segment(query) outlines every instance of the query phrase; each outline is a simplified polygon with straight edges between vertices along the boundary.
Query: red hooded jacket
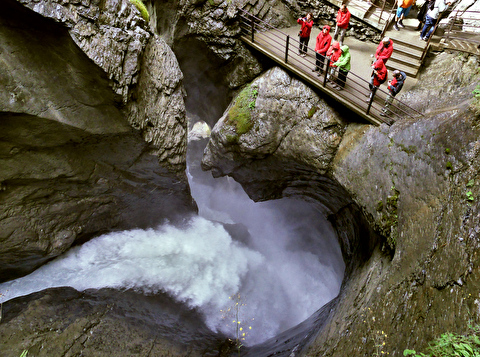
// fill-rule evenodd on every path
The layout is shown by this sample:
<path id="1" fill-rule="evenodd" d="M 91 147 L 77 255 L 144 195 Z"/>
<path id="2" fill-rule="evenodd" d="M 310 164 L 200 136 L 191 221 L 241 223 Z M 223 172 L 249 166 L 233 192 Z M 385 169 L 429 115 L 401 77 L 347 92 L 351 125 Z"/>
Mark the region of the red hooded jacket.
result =
<path id="1" fill-rule="evenodd" d="M 346 12 L 344 12 L 339 9 L 336 19 L 336 25 L 340 28 L 347 29 L 349 24 L 350 17 L 351 15 L 348 9 L 346 9 Z"/>
<path id="2" fill-rule="evenodd" d="M 373 65 L 372 78 L 373 76 L 373 85 L 377 87 L 379 86 L 387 80 L 388 72 L 388 71 L 384 63 L 381 59 L 378 59 Z"/>
<path id="3" fill-rule="evenodd" d="M 309 38 L 313 24 L 313 20 L 307 21 L 306 22 L 306 18 L 299 18 L 297 21 L 297 23 L 301 24 L 300 37 L 305 38 Z"/>
<path id="4" fill-rule="evenodd" d="M 393 50 L 393 41 L 390 39 L 388 43 L 386 45 L 382 40 L 380 43 L 377 48 L 375 55 L 375 57 L 378 61 L 378 59 L 382 59 L 385 64 L 392 54 Z"/>
<path id="5" fill-rule="evenodd" d="M 334 42 L 332 46 L 329 49 L 326 54 L 328 56 L 330 56 L 330 61 L 331 59 L 330 66 L 333 67 L 337 67 L 332 64 L 336 62 L 337 62 L 341 55 L 342 51 L 341 51 L 339 42 Z"/>
<path id="6" fill-rule="evenodd" d="M 332 38 L 330 34 L 329 35 L 330 30 L 330 26 L 326 25 L 324 26 L 323 26 L 322 30 L 318 35 L 316 39 L 315 53 L 316 52 L 325 56 L 331 44 Z M 326 34 L 323 33 L 323 29 L 324 29 L 328 30 Z"/>

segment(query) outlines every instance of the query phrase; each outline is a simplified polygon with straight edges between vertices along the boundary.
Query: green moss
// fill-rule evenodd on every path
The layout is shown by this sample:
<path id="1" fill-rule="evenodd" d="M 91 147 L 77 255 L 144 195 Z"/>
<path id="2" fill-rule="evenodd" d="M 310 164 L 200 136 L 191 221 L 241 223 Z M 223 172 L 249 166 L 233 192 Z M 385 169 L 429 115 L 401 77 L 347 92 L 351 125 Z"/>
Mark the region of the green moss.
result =
<path id="1" fill-rule="evenodd" d="M 313 117 L 313 116 L 317 111 L 319 108 L 316 106 L 314 106 L 308 111 L 307 116 L 309 119 Z"/>
<path id="2" fill-rule="evenodd" d="M 235 99 L 235 101 L 228 113 L 226 123 L 235 126 L 236 132 L 239 135 L 245 134 L 253 128 L 253 122 L 251 116 L 251 111 L 255 108 L 256 100 L 258 93 L 257 87 L 253 86 L 247 85 L 238 95 Z"/>
<path id="3" fill-rule="evenodd" d="M 449 161 L 447 161 L 446 165 L 446 169 L 448 170 L 452 170 L 453 168 L 453 166 L 451 162 Z"/>
<path id="4" fill-rule="evenodd" d="M 377 202 L 376 210 L 379 212 L 381 212 L 383 209 L 384 205 L 383 204 L 383 200 L 382 202 L 381 200 Z"/>
<path id="5" fill-rule="evenodd" d="M 477 85 L 475 89 L 474 89 L 472 93 L 474 96 L 474 98 L 470 104 L 469 108 L 473 111 L 474 115 L 478 118 L 480 117 L 480 85 Z"/>
<path id="6" fill-rule="evenodd" d="M 238 135 L 227 134 L 226 136 L 227 144 L 234 145 L 232 144 L 237 144 L 238 142 Z"/>
<path id="7" fill-rule="evenodd" d="M 149 14 L 147 9 L 142 0 L 130 0 L 130 4 L 131 3 L 136 6 L 136 7 L 139 11 L 140 12 L 143 19 L 147 22 L 149 21 Z"/>
<path id="8" fill-rule="evenodd" d="M 397 233 L 398 219 L 397 210 L 400 193 L 393 184 L 391 190 L 391 194 L 387 198 L 385 207 L 383 206 L 383 202 L 379 201 L 377 204 L 377 212 L 384 211 L 381 215 L 380 222 L 380 231 L 382 235 L 386 237 L 386 246 L 387 250 L 393 254 L 395 250 L 396 246 Z"/>
<path id="9" fill-rule="evenodd" d="M 447 155 L 450 154 L 450 148 L 445 148 L 445 152 Z"/>
<path id="10" fill-rule="evenodd" d="M 417 147 L 413 145 L 409 145 L 408 147 L 404 146 L 406 145 L 400 144 L 399 145 L 402 151 L 406 152 L 408 154 L 415 154 L 417 151 Z"/>

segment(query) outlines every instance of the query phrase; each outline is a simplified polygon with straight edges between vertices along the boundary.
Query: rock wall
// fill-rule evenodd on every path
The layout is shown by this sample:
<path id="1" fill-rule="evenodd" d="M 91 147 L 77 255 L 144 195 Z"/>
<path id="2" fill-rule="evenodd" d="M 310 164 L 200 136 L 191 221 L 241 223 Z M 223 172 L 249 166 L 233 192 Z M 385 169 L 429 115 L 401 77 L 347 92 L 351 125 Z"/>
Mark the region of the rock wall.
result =
<path id="1" fill-rule="evenodd" d="M 0 219 L 0 274 L 2 281 L 29 272 L 44 262 L 62 253 L 72 245 L 108 230 L 156 225 L 163 219 L 191 213 L 196 209 L 189 192 L 185 171 L 187 127 L 181 73 L 172 52 L 161 39 L 151 34 L 135 8 L 127 1 L 54 1 L 22 2 L 25 7 L 12 0 L 5 0 L 0 18 L 0 79 L 4 90 L 0 92 L 0 160 L 1 164 Z"/>
<path id="2" fill-rule="evenodd" d="M 44 357 L 63 355 L 68 356 L 88 355 L 93 356 L 205 356 L 206 352 L 219 357 L 232 355 L 233 346 L 224 336 L 212 333 L 205 325 L 199 313 L 188 309 L 166 296 L 158 295 L 150 297 L 130 291 L 105 290 L 78 292 L 71 288 L 57 288 L 47 290 L 17 299 L 16 303 L 7 302 L 3 304 L 3 318 L 0 327 L 0 338 L 2 345 L 0 356 L 4 357 L 20 355 L 26 349 L 29 355 Z"/>
<path id="3" fill-rule="evenodd" d="M 283 342 L 291 344 L 293 334 L 307 336 L 305 331 L 293 330 L 278 339 L 278 352 L 288 355 L 329 356 L 366 356 L 385 354 L 401 357 L 404 349 L 424 350 L 430 341 L 447 331 L 466 333 L 469 323 L 477 324 L 479 320 L 479 259 L 476 252 L 479 244 L 478 186 L 480 168 L 478 162 L 478 115 L 472 110 L 473 90 L 479 81 L 477 57 L 442 53 L 429 59 L 428 68 L 412 91 L 403 94 L 400 99 L 425 112 L 425 119 L 400 121 L 389 127 L 337 122 L 338 138 L 330 151 L 323 146 L 328 143 L 330 125 L 311 133 L 308 128 L 322 122 L 321 118 L 313 116 L 312 123 L 302 130 L 306 136 L 295 138 L 293 122 L 307 123 L 308 101 L 303 96 L 293 97 L 277 89 L 280 83 L 266 80 L 274 70 L 258 81 L 258 98 L 262 97 L 262 85 L 270 82 L 271 100 L 256 100 L 252 115 L 252 129 L 232 140 L 234 130 L 230 109 L 215 128 L 204 158 L 204 167 L 216 175 L 228 174 L 236 178 L 256 200 L 303 192 L 308 199 L 314 198 L 329 207 L 327 201 L 333 206 L 326 210 L 333 222 L 342 222 L 340 207 L 357 207 L 361 210 L 349 218 L 365 217 L 375 232 L 363 231 L 370 236 L 364 254 L 348 255 L 346 251 L 357 252 L 364 240 L 354 240 L 355 234 L 350 234 L 342 243 L 348 269 L 340 295 L 328 312 L 323 312 L 316 318 L 323 327 L 309 347 L 301 343 L 287 348 Z M 307 177 L 308 172 L 322 174 L 323 180 L 341 185 L 337 192 L 344 190 L 344 202 L 354 201 L 346 206 L 330 191 L 318 190 Z M 341 235 L 349 223 L 336 225 Z M 321 152 L 328 153 L 324 162 L 318 160 Z M 333 110 L 325 108 L 321 112 L 330 117 Z M 298 107 L 298 111 L 284 112 L 285 108 Z M 356 262 L 348 261 L 352 257 L 365 259 Z M 260 179 L 251 179 L 253 169 Z M 315 147 L 323 149 L 316 153 Z"/>
<path id="4" fill-rule="evenodd" d="M 476 252 L 479 243 L 478 186 L 479 182 L 478 147 L 478 119 L 468 107 L 473 99 L 472 92 L 479 80 L 478 58 L 443 53 L 432 58 L 428 69 L 421 75 L 418 86 L 403 97 L 428 113 L 425 119 L 413 121 L 400 121 L 390 127 L 351 126 L 342 141 L 332 167 L 332 174 L 355 198 L 377 231 L 384 234 L 385 240 L 368 262 L 354 273 L 343 289 L 339 303 L 328 327 L 322 331 L 307 354 L 315 356 L 367 355 L 388 353 L 393 356 L 401 356 L 406 348 L 425 351 L 429 342 L 446 332 L 467 333 L 469 324 L 478 324 L 479 318 L 479 260 Z"/>

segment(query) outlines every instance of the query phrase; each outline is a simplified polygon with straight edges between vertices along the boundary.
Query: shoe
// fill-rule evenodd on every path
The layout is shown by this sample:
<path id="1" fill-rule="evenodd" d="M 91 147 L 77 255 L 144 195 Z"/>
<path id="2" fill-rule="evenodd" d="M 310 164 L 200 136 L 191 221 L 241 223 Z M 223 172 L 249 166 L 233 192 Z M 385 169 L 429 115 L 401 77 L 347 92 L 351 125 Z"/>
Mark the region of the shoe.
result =
<path id="1" fill-rule="evenodd" d="M 398 27 L 397 23 L 394 23 L 393 27 L 396 31 L 400 31 L 399 27 Z"/>
<path id="2" fill-rule="evenodd" d="M 322 72 L 320 72 L 316 75 L 320 77 L 322 74 Z"/>
<path id="3" fill-rule="evenodd" d="M 336 89 L 340 91 L 344 89 L 343 87 L 337 85 L 335 88 Z"/>
<path id="4" fill-rule="evenodd" d="M 402 28 L 406 28 L 405 27 L 403 23 L 401 19 L 398 23 L 398 27 Z"/>
<path id="5" fill-rule="evenodd" d="M 425 40 L 424 37 L 420 36 L 419 39 L 419 40 L 423 40 L 424 41 Z"/>
<path id="6" fill-rule="evenodd" d="M 385 117 L 386 115 L 386 113 L 382 111 L 381 113 L 380 111 L 380 116 Z"/>
<path id="7" fill-rule="evenodd" d="M 318 68 L 314 68 L 313 67 L 312 72 L 319 71 L 319 69 Z"/>
<path id="8" fill-rule="evenodd" d="M 428 37 L 423 37 L 422 40 L 427 42 L 428 41 Z"/>
<path id="9" fill-rule="evenodd" d="M 370 103 L 370 99 L 369 97 L 366 101 L 366 103 Z"/>
<path id="10" fill-rule="evenodd" d="M 336 84 L 334 84 L 332 86 L 334 89 L 338 89 L 340 87 Z"/>

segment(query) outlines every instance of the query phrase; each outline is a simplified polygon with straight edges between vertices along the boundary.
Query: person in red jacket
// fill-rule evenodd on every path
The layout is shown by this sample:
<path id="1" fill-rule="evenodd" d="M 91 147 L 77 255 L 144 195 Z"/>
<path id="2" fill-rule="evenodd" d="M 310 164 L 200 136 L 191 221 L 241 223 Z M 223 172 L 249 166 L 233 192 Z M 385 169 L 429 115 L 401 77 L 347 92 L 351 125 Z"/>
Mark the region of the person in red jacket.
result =
<path id="1" fill-rule="evenodd" d="M 337 67 L 333 63 L 337 62 L 340 57 L 342 53 L 339 42 L 335 41 L 334 40 L 330 48 L 327 52 L 327 57 L 329 57 L 330 61 L 330 69 L 326 69 L 330 72 L 327 75 L 327 80 L 330 80 L 331 77 L 334 77 L 335 72 Z"/>
<path id="2" fill-rule="evenodd" d="M 376 50 L 375 57 L 376 60 L 381 59 L 385 65 L 387 61 L 391 56 L 393 52 L 393 41 L 388 37 L 384 37 L 382 41 L 379 44 Z"/>
<path id="3" fill-rule="evenodd" d="M 319 71 L 319 76 L 323 72 L 324 62 L 325 57 L 327 52 L 330 47 L 332 39 L 330 32 L 330 26 L 324 25 L 322 30 L 318 35 L 316 39 L 316 44 L 315 48 L 316 56 L 316 66 L 311 71 Z"/>
<path id="4" fill-rule="evenodd" d="M 336 27 L 333 39 L 336 40 L 340 34 L 340 45 L 343 45 L 343 41 L 345 36 L 346 31 L 347 31 L 351 15 L 345 4 L 342 4 L 337 14 L 336 21 Z"/>
<path id="5" fill-rule="evenodd" d="M 301 29 L 299 33 L 299 39 L 300 43 L 299 48 L 299 54 L 303 57 L 305 57 L 307 52 L 309 39 L 310 39 L 310 35 L 313 24 L 313 17 L 312 13 L 308 13 L 305 18 L 300 18 L 296 21 L 301 25 Z"/>
<path id="6" fill-rule="evenodd" d="M 366 102 L 370 102 L 374 94 L 380 85 L 386 81 L 388 76 L 388 71 L 384 63 L 381 59 L 377 59 L 372 66 L 372 72 L 371 79 L 369 85 L 370 92 L 371 93 L 367 94 L 369 97 Z"/>

